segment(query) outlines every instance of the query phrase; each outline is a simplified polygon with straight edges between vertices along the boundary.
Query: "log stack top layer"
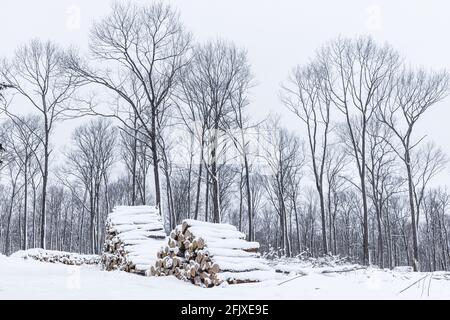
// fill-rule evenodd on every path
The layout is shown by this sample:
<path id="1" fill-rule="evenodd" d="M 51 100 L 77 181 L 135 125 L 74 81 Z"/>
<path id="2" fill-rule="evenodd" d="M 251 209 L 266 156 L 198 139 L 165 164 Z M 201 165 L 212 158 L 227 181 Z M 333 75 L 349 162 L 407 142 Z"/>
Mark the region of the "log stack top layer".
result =
<path id="1" fill-rule="evenodd" d="M 163 227 L 163 222 L 158 210 L 152 206 L 117 206 L 108 216 L 106 224 L 106 238 L 102 258 L 102 264 L 106 270 L 113 270 L 117 269 L 132 272 L 144 274 L 155 262 L 156 258 L 156 253 L 166 242 L 166 234 Z"/>
<path id="2" fill-rule="evenodd" d="M 159 252 L 156 264 L 151 270 L 151 274 L 156 276 L 167 275 L 174 275 L 181 279 L 188 280 L 197 285 L 208 287 L 218 285 L 225 281 L 231 283 L 254 282 L 272 278 L 274 272 L 268 265 L 265 260 L 260 258 L 258 251 L 260 243 L 245 241 L 246 235 L 230 224 L 219 224 L 187 219 L 170 234 L 168 245 Z"/>

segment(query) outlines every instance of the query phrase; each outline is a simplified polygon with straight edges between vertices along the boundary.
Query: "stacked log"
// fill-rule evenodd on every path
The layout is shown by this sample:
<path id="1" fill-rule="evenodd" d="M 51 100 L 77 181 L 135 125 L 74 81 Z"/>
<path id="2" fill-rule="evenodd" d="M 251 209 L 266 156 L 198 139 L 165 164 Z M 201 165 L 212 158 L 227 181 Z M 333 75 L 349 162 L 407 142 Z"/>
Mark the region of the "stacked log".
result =
<path id="1" fill-rule="evenodd" d="M 259 243 L 246 241 L 244 233 L 240 232 L 233 226 L 229 224 L 217 224 L 187 219 L 171 233 L 167 245 L 161 248 L 157 255 L 157 261 L 150 271 L 151 275 L 156 276 L 173 275 L 180 279 L 189 281 L 196 285 L 204 287 L 211 287 L 219 285 L 225 281 L 231 284 L 260 281 L 273 272 L 264 260 L 260 258 L 258 251 Z"/>
<path id="2" fill-rule="evenodd" d="M 157 208 L 150 206 L 119 206 L 114 208 L 113 212 L 109 214 L 106 223 L 106 232 L 105 241 L 101 258 L 103 269 L 108 271 L 117 270 L 140 274 L 145 274 L 155 262 L 155 256 L 157 251 L 166 241 L 167 237 L 163 227 L 163 222 L 161 217 Z"/>
<path id="3" fill-rule="evenodd" d="M 100 256 L 96 255 L 86 255 L 75 253 L 59 251 L 51 250 L 47 250 L 37 248 L 33 249 L 29 249 L 24 251 L 18 251 L 10 256 L 25 259 L 31 259 L 43 262 L 54 263 L 59 263 L 69 265 L 74 265 L 97 264 L 100 262 Z"/>

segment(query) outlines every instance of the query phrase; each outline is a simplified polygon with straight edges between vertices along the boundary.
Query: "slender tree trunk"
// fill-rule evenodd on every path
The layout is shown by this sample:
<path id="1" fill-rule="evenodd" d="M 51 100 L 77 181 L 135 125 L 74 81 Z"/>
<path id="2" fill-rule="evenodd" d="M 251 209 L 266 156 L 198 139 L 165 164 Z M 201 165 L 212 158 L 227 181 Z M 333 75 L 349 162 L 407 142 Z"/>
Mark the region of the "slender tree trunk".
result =
<path id="1" fill-rule="evenodd" d="M 196 197 L 195 204 L 194 219 L 197 220 L 198 218 L 199 206 L 200 198 L 201 186 L 202 172 L 203 166 L 202 159 L 200 159 L 200 162 L 198 171 L 198 175 L 196 191 Z"/>
<path id="2" fill-rule="evenodd" d="M 202 172 L 203 166 L 204 146 L 204 135 L 202 132 L 202 137 L 200 155 L 199 164 L 198 175 L 196 193 L 195 209 L 194 214 L 194 219 L 197 220 L 198 218 L 199 206 L 200 198 L 201 186 Z"/>
<path id="3" fill-rule="evenodd" d="M 209 185 L 210 187 L 209 178 L 209 171 L 207 168 L 206 173 L 206 182 L 205 199 L 205 219 L 206 223 L 208 221 L 209 205 Z"/>
<path id="4" fill-rule="evenodd" d="M 295 197 L 297 196 L 293 195 L 293 211 L 294 209 L 296 227 L 297 239 L 298 252 L 300 255 L 301 251 L 301 245 L 300 238 L 301 240 L 300 232 L 299 223 L 297 206 Z"/>
<path id="5" fill-rule="evenodd" d="M 191 146 L 189 162 L 188 175 L 187 197 L 187 218 L 190 219 L 192 213 L 191 210 L 191 192 L 192 176 L 193 160 L 193 156 L 194 156 L 192 152 L 193 142 L 193 136 L 191 136 Z"/>
<path id="6" fill-rule="evenodd" d="M 161 201 L 160 181 L 159 174 L 159 162 L 157 142 L 157 137 L 156 120 L 157 122 L 156 108 L 152 106 L 151 129 L 151 138 L 150 136 L 151 144 L 151 148 L 153 164 L 154 178 L 155 193 L 155 197 L 156 205 L 159 209 L 160 214 L 162 214 Z"/>
<path id="7" fill-rule="evenodd" d="M 12 187 L 12 191 L 10 199 L 10 204 L 8 210 L 7 222 L 6 227 L 5 252 L 8 256 L 10 252 L 10 233 L 11 221 L 13 209 L 13 205 L 16 194 L 16 183 L 14 182 Z"/>
<path id="8" fill-rule="evenodd" d="M 41 248 L 46 249 L 46 203 L 47 193 L 48 171 L 48 163 L 49 159 L 48 148 L 48 132 L 44 135 L 46 136 L 44 144 L 44 169 L 42 183 L 42 189 L 41 212 L 41 237 L 40 244 Z"/>
<path id="9" fill-rule="evenodd" d="M 363 205 L 363 261 L 365 265 L 369 265 L 369 241 L 368 218 L 368 206 L 367 202 L 366 179 L 366 154 L 365 150 L 366 140 L 366 128 L 367 122 L 364 115 L 363 123 L 361 143 L 362 143 L 361 150 L 361 161 L 360 174 L 361 190 Z"/>
<path id="10" fill-rule="evenodd" d="M 249 231 L 248 237 L 249 241 L 253 241 L 254 239 L 253 226 L 253 214 L 251 196 L 250 181 L 250 177 L 249 166 L 246 151 L 244 151 L 244 159 L 245 175 L 245 179 L 247 198 L 247 203 Z"/>
<path id="11" fill-rule="evenodd" d="M 327 202 L 328 222 L 328 247 L 329 251 L 332 251 L 333 245 L 333 239 L 332 234 L 333 236 L 332 229 L 332 220 L 331 201 L 331 189 L 332 188 L 328 187 L 327 198 Z"/>
<path id="12" fill-rule="evenodd" d="M 28 155 L 27 155 L 25 160 L 24 167 L 24 215 L 23 230 L 24 234 L 23 245 L 23 250 L 27 250 L 28 248 L 28 233 L 27 218 L 28 205 L 27 207 L 28 201 Z"/>
<path id="13" fill-rule="evenodd" d="M 94 188 L 94 184 L 91 180 L 90 185 L 90 192 L 89 190 L 90 196 L 90 252 L 91 254 L 95 254 L 95 226 L 94 222 L 95 216 L 95 211 Z"/>
<path id="14" fill-rule="evenodd" d="M 136 116 L 134 117 L 133 128 L 135 129 L 133 133 L 132 155 L 132 194 L 131 205 L 134 206 L 136 205 L 136 177 L 137 157 L 137 122 L 137 118 Z"/>
<path id="15" fill-rule="evenodd" d="M 36 187 L 34 183 L 34 181 L 32 178 L 33 188 L 33 200 L 32 219 L 32 244 L 33 248 L 36 247 L 36 203 L 37 199 L 36 194 Z"/>
<path id="16" fill-rule="evenodd" d="M 97 178 L 99 179 L 96 183 L 95 191 L 96 207 L 96 248 L 95 253 L 99 253 L 99 249 L 101 245 L 101 237 L 100 222 L 101 216 L 99 203 L 100 201 L 100 192 L 101 176 Z"/>
<path id="17" fill-rule="evenodd" d="M 378 262 L 380 267 L 384 269 L 384 253 L 383 234 L 382 230 L 381 213 L 381 208 L 377 208 L 379 209 L 376 209 L 377 229 L 378 233 Z"/>
<path id="18" fill-rule="evenodd" d="M 405 159 L 407 174 L 409 194 L 409 201 L 411 217 L 411 223 L 413 242 L 413 270 L 418 271 L 420 270 L 418 250 L 418 245 L 417 230 L 415 210 L 414 195 L 414 185 L 412 179 L 412 172 L 411 167 L 409 149 L 408 144 L 405 148 Z"/>
<path id="19" fill-rule="evenodd" d="M 213 147 L 211 153 L 212 164 L 211 167 L 211 175 L 213 186 L 212 184 L 213 202 L 213 223 L 220 223 L 221 218 L 220 215 L 219 189 L 219 180 L 217 166 L 217 156 L 218 134 L 218 122 L 215 128 Z"/>
<path id="20" fill-rule="evenodd" d="M 326 225 L 326 212 L 323 191 L 322 187 L 318 187 L 319 199 L 320 208 L 321 212 L 321 221 L 322 241 L 322 246 L 323 254 L 327 254 L 328 252 L 327 242 Z"/>
<path id="21" fill-rule="evenodd" d="M 243 180 L 242 170 L 240 171 L 239 190 L 239 218 L 238 227 L 239 231 L 242 231 L 242 227 L 243 209 L 243 194 L 242 190 Z"/>
<path id="22" fill-rule="evenodd" d="M 69 240 L 68 251 L 71 252 L 72 252 L 73 240 L 73 229 L 74 211 L 75 206 L 72 200 L 71 215 L 70 221 L 69 234 Z"/>

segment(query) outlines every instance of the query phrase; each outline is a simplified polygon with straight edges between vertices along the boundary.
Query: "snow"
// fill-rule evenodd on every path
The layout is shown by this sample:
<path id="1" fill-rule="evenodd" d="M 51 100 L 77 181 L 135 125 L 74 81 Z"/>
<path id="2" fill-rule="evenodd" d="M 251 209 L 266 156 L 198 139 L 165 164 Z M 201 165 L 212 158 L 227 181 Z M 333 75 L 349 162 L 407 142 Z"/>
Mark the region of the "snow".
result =
<path id="1" fill-rule="evenodd" d="M 222 239 L 234 238 L 235 239 L 245 239 L 246 235 L 243 233 L 236 230 L 222 229 L 219 228 L 217 229 L 207 226 L 206 227 L 192 226 L 193 227 L 189 227 L 189 231 L 198 237 L 201 237 L 205 239 L 215 238 Z"/>
<path id="2" fill-rule="evenodd" d="M 145 230 L 159 230 L 163 222 L 161 217 L 157 208 L 153 206 L 117 206 L 108 216 L 114 226 L 121 225 L 144 225 Z M 125 230 L 120 230 L 121 233 Z M 124 228 L 131 228 L 129 226 Z"/>
<path id="3" fill-rule="evenodd" d="M 214 263 L 216 263 L 219 265 L 221 270 L 228 271 L 233 271 L 237 272 L 255 270 L 272 270 L 267 264 L 264 259 L 258 258 L 242 258 L 230 257 L 214 256 L 211 258 Z"/>
<path id="4" fill-rule="evenodd" d="M 221 279 L 225 281 L 235 280 L 248 281 L 258 281 L 260 282 L 274 280 L 280 280 L 280 281 L 284 280 L 284 277 L 272 270 L 268 271 L 260 270 L 254 270 L 252 271 L 234 272 L 230 272 L 226 271 L 218 274 Z M 246 271 L 246 267 L 242 269 Z"/>
<path id="5" fill-rule="evenodd" d="M 223 231 L 226 230 L 237 231 L 237 228 L 231 224 L 223 223 L 217 224 L 219 223 L 214 223 L 197 220 L 191 219 L 186 219 L 182 221 L 186 223 L 190 227 L 202 227 L 202 229 L 206 228 Z"/>
<path id="6" fill-rule="evenodd" d="M 241 239 L 224 239 L 206 238 L 205 241 L 207 245 L 208 248 L 213 248 L 234 249 L 239 249 L 244 250 L 255 249 L 259 248 L 259 243 L 257 242 L 249 242 L 245 240 Z"/>
<path id="7" fill-rule="evenodd" d="M 281 274 L 276 274 L 274 279 L 253 283 L 221 286 L 208 289 L 199 287 L 172 277 L 146 277 L 119 271 L 105 272 L 95 265 L 70 266 L 20 259 L 22 258 L 0 256 L 0 299 L 163 299 L 185 299 L 190 296 L 199 299 L 354 299 L 450 299 L 450 275 L 444 272 L 426 273 L 400 272 L 392 270 L 386 271 L 373 268 L 343 273 L 333 273 L 323 274 L 315 268 L 305 267 L 306 275 L 284 283 L 281 282 L 295 278 Z M 400 294 L 400 292 L 418 280 L 418 282 Z"/>
<path id="8" fill-rule="evenodd" d="M 259 242 L 250 242 L 245 240 L 246 236 L 245 234 L 237 230 L 236 226 L 224 223 L 215 223 L 205 222 L 191 219 L 187 219 L 182 222 L 188 225 L 188 231 L 197 238 L 201 238 L 205 241 L 207 248 L 218 249 L 254 250 L 260 247 Z M 179 230 L 180 226 L 177 227 Z"/>
<path id="9" fill-rule="evenodd" d="M 237 257 L 259 257 L 260 255 L 259 253 L 242 251 L 242 250 L 227 249 L 221 248 L 219 248 L 209 247 L 204 249 L 212 256 L 216 256 Z"/>

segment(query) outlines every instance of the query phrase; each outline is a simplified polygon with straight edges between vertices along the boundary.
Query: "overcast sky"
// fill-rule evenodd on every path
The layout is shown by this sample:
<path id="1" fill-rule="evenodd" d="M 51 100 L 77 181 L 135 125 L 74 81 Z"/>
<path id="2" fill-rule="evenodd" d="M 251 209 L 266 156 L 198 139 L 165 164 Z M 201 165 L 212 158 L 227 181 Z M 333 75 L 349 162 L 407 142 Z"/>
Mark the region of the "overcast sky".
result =
<path id="1" fill-rule="evenodd" d="M 432 68 L 450 68 L 450 44 L 449 40 L 450 24 L 450 1 L 427 1 L 423 0 L 371 1 L 351 0 L 345 1 L 253 0 L 168 0 L 180 12 L 182 20 L 198 41 L 202 41 L 219 37 L 228 39 L 247 49 L 255 78 L 258 84 L 252 91 L 251 97 L 253 114 L 263 116 L 271 111 L 287 115 L 278 98 L 279 86 L 293 66 L 305 63 L 323 43 L 340 35 L 347 36 L 370 34 L 381 42 L 387 41 L 403 55 L 410 64 Z M 91 22 L 109 13 L 110 0 L 0 0 L 0 56 L 10 56 L 18 45 L 34 37 L 53 40 L 65 46 L 74 45 L 86 50 Z M 419 132 L 428 134 L 428 139 L 434 141 L 450 155 L 450 98 L 428 113 L 419 125 Z M 56 136 L 56 143 L 61 144 L 71 135 L 66 125 Z M 446 183 L 449 177 L 448 169 L 439 178 L 439 183 Z M 285 117 L 289 127 L 294 128 L 297 124 L 293 117 Z M 135 2 L 144 3 L 151 1 L 141 0 Z"/>

